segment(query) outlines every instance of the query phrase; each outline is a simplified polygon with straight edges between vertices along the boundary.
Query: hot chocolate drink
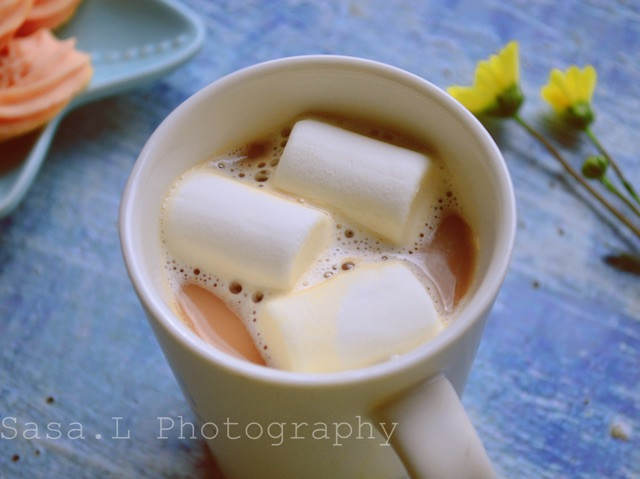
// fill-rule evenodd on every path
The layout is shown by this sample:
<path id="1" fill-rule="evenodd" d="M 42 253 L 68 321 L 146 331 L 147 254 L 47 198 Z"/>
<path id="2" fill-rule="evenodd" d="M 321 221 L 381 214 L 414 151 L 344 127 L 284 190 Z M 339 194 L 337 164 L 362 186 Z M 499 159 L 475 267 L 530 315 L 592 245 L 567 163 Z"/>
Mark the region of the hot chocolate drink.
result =
<path id="1" fill-rule="evenodd" d="M 478 245 L 463 211 L 446 160 L 425 146 L 392 130 L 363 121 L 312 114 L 280 126 L 268 137 L 248 140 L 244 145 L 234 146 L 190 170 L 175 182 L 163 206 L 162 238 L 166 247 L 166 276 L 176 299 L 175 311 L 194 332 L 215 347 L 258 364 L 305 372 L 329 372 L 374 364 L 417 347 L 453 322 L 474 275 Z"/>

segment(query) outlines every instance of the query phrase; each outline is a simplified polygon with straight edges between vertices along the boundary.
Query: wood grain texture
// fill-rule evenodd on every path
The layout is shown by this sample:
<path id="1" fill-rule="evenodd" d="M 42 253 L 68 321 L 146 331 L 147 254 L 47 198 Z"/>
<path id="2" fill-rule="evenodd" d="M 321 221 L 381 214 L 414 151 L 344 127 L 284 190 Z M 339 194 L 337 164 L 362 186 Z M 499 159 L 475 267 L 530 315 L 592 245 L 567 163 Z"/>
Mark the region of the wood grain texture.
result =
<path id="1" fill-rule="evenodd" d="M 520 42 L 522 83 L 527 99 L 522 114 L 544 130 L 549 124 L 548 109 L 538 94 L 551 68 L 592 63 L 600 76 L 594 99 L 597 119 L 593 129 L 636 184 L 640 186 L 640 114 L 640 3 L 635 0 L 501 1 L 446 0 L 263 1 L 184 1 L 202 15 L 208 30 L 204 48 L 191 62 L 160 81 L 124 95 L 91 104 L 71 113 L 62 123 L 47 160 L 26 200 L 11 216 L 0 221 L 0 418 L 9 418 L 0 431 L 17 438 L 0 439 L 0 478 L 68 477 L 133 478 L 217 478 L 213 461 L 201 440 L 180 439 L 177 434 L 158 440 L 158 417 L 194 419 L 154 339 L 130 285 L 121 259 L 116 224 L 120 195 L 137 154 L 156 125 L 185 98 L 224 74 L 257 62 L 289 55 L 324 53 L 354 55 L 383 61 L 416 73 L 441 87 L 470 83 L 475 64 L 514 38 Z M 640 277 L 611 268 L 604 260 L 609 254 L 640 253 L 640 242 L 617 225 L 568 180 L 546 152 L 513 123 L 488 125 L 508 163 L 517 195 L 519 226 L 512 266 L 492 314 L 463 399 L 501 478 L 595 478 L 635 479 L 640 477 Z M 584 139 L 548 132 L 577 165 L 593 150 Z M 63 438 L 24 439 L 37 423 L 41 437 L 52 422 L 60 422 Z M 80 423 L 84 439 L 67 438 Z"/>

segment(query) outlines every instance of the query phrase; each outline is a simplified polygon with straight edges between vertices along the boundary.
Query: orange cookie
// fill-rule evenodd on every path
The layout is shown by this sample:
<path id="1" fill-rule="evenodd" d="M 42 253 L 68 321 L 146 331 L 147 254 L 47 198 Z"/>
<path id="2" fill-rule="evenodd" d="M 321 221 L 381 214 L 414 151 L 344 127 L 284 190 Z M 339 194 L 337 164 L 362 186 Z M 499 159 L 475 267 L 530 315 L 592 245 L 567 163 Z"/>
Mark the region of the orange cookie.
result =
<path id="1" fill-rule="evenodd" d="M 18 35 L 28 35 L 42 28 L 54 29 L 61 25 L 72 17 L 81 1 L 82 0 L 33 0 L 33 5 L 29 13 L 17 32 Z"/>
<path id="2" fill-rule="evenodd" d="M 0 52 L 9 40 L 24 22 L 28 15 L 33 5 L 33 0 L 0 0 Z"/>
<path id="3" fill-rule="evenodd" d="M 34 130 L 47 122 L 64 108 L 72 98 L 86 87 L 93 73 L 89 56 L 75 49 L 75 39 L 60 41 L 48 29 L 42 29 L 31 35 L 24 37 L 13 37 L 0 53 L 0 141 Z"/>

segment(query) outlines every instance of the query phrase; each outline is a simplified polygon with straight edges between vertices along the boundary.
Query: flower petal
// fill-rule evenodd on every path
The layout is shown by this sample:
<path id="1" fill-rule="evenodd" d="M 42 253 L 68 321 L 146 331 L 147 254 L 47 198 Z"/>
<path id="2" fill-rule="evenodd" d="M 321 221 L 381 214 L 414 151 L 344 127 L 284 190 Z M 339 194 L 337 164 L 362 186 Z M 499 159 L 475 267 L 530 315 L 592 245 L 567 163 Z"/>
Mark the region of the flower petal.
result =
<path id="1" fill-rule="evenodd" d="M 591 65 L 587 65 L 582 71 L 580 89 L 580 95 L 582 100 L 589 103 L 591 102 L 597 81 L 597 74 L 595 68 Z"/>
<path id="2" fill-rule="evenodd" d="M 542 98 L 546 100 L 556 112 L 561 113 L 570 105 L 566 97 L 560 88 L 555 84 L 549 83 L 542 88 L 541 93 Z"/>
<path id="3" fill-rule="evenodd" d="M 496 79 L 496 76 L 489 62 L 485 61 L 480 61 L 475 73 L 474 84 L 474 88 L 480 88 L 492 96 L 496 96 L 501 89 Z"/>
<path id="4" fill-rule="evenodd" d="M 499 54 L 501 60 L 503 72 L 507 78 L 509 84 L 506 86 L 510 86 L 519 82 L 519 64 L 518 43 L 515 41 L 511 41 Z"/>
<path id="5" fill-rule="evenodd" d="M 558 69 L 553 69 L 550 75 L 550 82 L 564 95 L 566 100 L 568 104 L 571 104 L 573 95 L 572 93 L 572 89 L 568 80 L 568 75 L 564 72 Z"/>
<path id="6" fill-rule="evenodd" d="M 491 105 L 495 98 L 482 91 L 472 87 L 452 86 L 447 89 L 448 93 L 457 100 L 464 106 L 473 113 L 480 113 Z"/>
<path id="7" fill-rule="evenodd" d="M 569 100 L 572 105 L 584 100 L 581 96 L 581 87 L 582 77 L 581 70 L 576 66 L 572 64 L 566 72 L 566 79 L 569 90 Z"/>

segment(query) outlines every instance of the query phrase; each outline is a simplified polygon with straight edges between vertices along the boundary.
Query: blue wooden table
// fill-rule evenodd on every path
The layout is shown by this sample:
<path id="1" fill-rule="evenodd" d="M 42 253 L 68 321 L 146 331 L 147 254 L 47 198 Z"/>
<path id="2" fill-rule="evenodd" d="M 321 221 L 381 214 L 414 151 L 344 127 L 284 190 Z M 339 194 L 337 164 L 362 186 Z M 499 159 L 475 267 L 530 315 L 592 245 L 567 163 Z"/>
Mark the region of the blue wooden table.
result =
<path id="1" fill-rule="evenodd" d="M 462 0 L 238 1 L 185 0 L 203 18 L 208 31 L 204 47 L 192 61 L 162 79 L 125 94 L 81 107 L 65 117 L 36 183 L 16 211 L 0 221 L 0 427 L 0 478 L 193 478 L 220 477 L 203 441 L 174 433 L 158 439 L 158 417 L 194 420 L 144 317 L 124 269 L 117 234 L 119 197 L 139 150 L 159 122 L 184 99 L 217 78 L 244 66 L 277 57 L 314 53 L 346 54 L 383 61 L 414 72 L 439 86 L 470 83 L 476 63 L 514 39 L 520 42 L 522 86 L 527 98 L 522 114 L 543 129 L 549 109 L 538 94 L 552 68 L 592 63 L 600 74 L 594 100 L 597 118 L 593 128 L 636 184 L 640 186 L 640 4 L 635 0 L 584 0 L 516 2 Z M 512 265 L 490 320 L 463 399 L 501 478 L 523 479 L 600 478 L 640 478 L 640 276 L 613 266 L 611 258 L 624 253 L 640 254 L 640 241 L 619 226 L 562 172 L 546 151 L 513 122 L 488 125 L 503 152 L 514 181 L 519 213 L 518 233 Z M 580 159 L 593 151 L 585 139 L 556 136 L 554 140 L 570 157 Z"/>

